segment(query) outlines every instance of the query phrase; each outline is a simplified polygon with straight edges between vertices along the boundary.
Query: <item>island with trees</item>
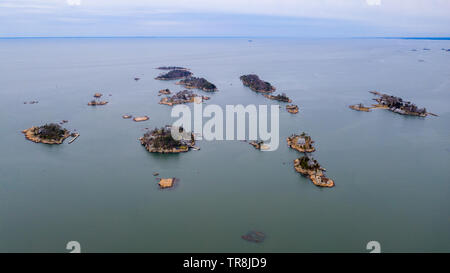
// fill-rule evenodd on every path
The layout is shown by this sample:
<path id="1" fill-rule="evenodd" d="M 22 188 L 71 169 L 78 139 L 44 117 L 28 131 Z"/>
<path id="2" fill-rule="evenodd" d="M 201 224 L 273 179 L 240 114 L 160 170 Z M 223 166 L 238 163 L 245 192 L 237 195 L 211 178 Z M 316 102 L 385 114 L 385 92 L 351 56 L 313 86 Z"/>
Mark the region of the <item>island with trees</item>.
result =
<path id="1" fill-rule="evenodd" d="M 289 147 L 300 152 L 305 153 L 310 153 L 315 151 L 315 149 L 312 144 L 314 143 L 310 136 L 304 132 L 300 135 L 294 134 L 287 138 L 287 143 Z"/>
<path id="2" fill-rule="evenodd" d="M 155 78 L 155 79 L 160 80 L 172 80 L 183 79 L 191 76 L 193 74 L 190 71 L 182 69 L 176 69 L 160 75 Z"/>
<path id="3" fill-rule="evenodd" d="M 294 167 L 297 172 L 302 174 L 302 175 L 306 176 L 312 181 L 314 185 L 321 187 L 332 187 L 335 185 L 332 179 L 326 177 L 324 173 L 325 171 L 316 160 L 311 157 L 305 155 L 300 158 L 294 160 Z"/>
<path id="4" fill-rule="evenodd" d="M 196 88 L 194 89 L 199 89 L 208 92 L 212 92 L 217 91 L 217 87 L 215 85 L 208 81 L 204 78 L 194 77 L 188 77 L 188 78 L 181 80 L 176 84 L 181 85 L 182 85 L 187 88 L 191 89 Z"/>
<path id="5" fill-rule="evenodd" d="M 62 144 L 66 138 L 71 137 L 77 137 L 76 133 L 71 134 L 69 130 L 63 128 L 58 124 L 54 123 L 50 123 L 42 126 L 34 126 L 21 132 L 25 134 L 25 138 L 36 143 L 53 144 Z"/>
<path id="6" fill-rule="evenodd" d="M 266 82 L 260 79 L 257 75 L 253 74 L 248 74 L 250 75 L 242 75 L 240 78 L 244 85 L 248 87 L 252 90 L 256 92 L 265 93 L 271 93 L 273 92 L 277 89 L 268 82 Z"/>
<path id="7" fill-rule="evenodd" d="M 275 96 L 271 95 L 263 95 L 267 98 L 272 99 L 270 100 L 275 100 L 288 103 L 290 103 L 293 101 L 284 93 L 280 94 L 279 94 Z"/>
<path id="8" fill-rule="evenodd" d="M 361 111 L 369 112 L 373 109 L 386 109 L 395 113 L 403 115 L 425 117 L 429 115 L 438 116 L 435 114 L 427 112 L 426 108 L 420 108 L 415 105 L 409 101 L 406 101 L 399 97 L 381 93 L 376 91 L 371 91 L 369 92 L 378 97 L 372 99 L 378 103 L 372 105 L 371 107 L 367 107 L 362 104 L 350 105 L 349 107 L 354 110 Z"/>
<path id="9" fill-rule="evenodd" d="M 172 126 L 168 125 L 161 128 L 156 128 L 152 130 L 147 131 L 144 136 L 139 139 L 141 143 L 149 152 L 154 153 L 175 153 L 188 152 L 191 148 L 195 148 L 195 143 L 194 134 L 191 132 L 185 132 L 182 127 L 176 128 L 180 134 L 182 136 L 180 140 L 175 140 L 172 136 L 171 129 L 172 131 Z"/>
<path id="10" fill-rule="evenodd" d="M 200 97 L 204 100 L 208 100 L 209 98 L 210 97 L 202 96 L 196 94 L 191 91 L 187 90 L 182 90 L 184 91 L 180 91 L 175 94 L 171 96 L 165 97 L 160 100 L 159 104 L 163 104 L 171 106 L 179 104 L 189 103 L 194 102 L 196 97 Z"/>

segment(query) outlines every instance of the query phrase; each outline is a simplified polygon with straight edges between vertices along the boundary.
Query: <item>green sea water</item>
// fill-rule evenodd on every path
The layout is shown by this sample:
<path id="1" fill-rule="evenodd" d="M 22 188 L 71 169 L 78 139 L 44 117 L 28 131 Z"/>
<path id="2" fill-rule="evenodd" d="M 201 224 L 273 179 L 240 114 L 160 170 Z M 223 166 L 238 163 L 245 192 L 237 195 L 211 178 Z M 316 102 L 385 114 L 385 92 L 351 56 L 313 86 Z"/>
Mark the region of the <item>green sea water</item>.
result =
<path id="1" fill-rule="evenodd" d="M 109 39 L 3 39 L 0 43 L 0 252 L 68 252 L 65 248 L 68 241 L 79 241 L 83 252 L 366 252 L 367 241 L 379 241 L 383 252 L 450 252 L 450 63 L 450 53 L 440 48 L 450 48 L 450 41 L 378 39 L 257 39 L 177 39 Z M 200 150 L 178 155 L 149 154 L 137 140 L 149 128 L 171 124 L 170 107 L 158 104 L 160 89 L 182 90 L 173 82 L 153 80 L 161 72 L 153 68 L 166 65 L 187 66 L 197 76 L 205 77 L 219 88 L 207 103 L 220 105 L 277 104 L 243 87 L 239 75 L 255 73 L 289 96 L 300 108 L 299 114 L 291 115 L 282 108 L 280 112 L 280 147 L 274 152 L 261 152 L 242 141 L 199 141 Z M 304 131 L 311 135 L 317 148 L 314 156 L 327 170 L 327 174 L 337 185 L 330 189 L 319 188 L 293 170 L 293 160 L 302 155 L 286 146 L 285 138 L 291 134 Z M 367 113 L 349 110 L 348 105 L 361 102 L 371 104 L 370 89 L 406 98 L 440 117 L 421 118 L 404 116 L 380 109 Z M 38 144 L 25 140 L 21 131 L 32 126 L 69 119 L 65 127 L 82 134 L 73 144 L 51 145 Z M 161 177 L 176 177 L 180 180 L 175 188 L 161 191 L 152 172 L 159 172 Z M 250 230 L 263 231 L 267 236 L 263 243 L 254 244 L 240 238 Z M 95 92 L 103 93 L 109 105 L 90 108 L 87 103 Z M 124 114 L 149 115 L 150 121 L 138 123 L 122 118 Z M 38 104 L 22 104 L 37 99 Z"/>

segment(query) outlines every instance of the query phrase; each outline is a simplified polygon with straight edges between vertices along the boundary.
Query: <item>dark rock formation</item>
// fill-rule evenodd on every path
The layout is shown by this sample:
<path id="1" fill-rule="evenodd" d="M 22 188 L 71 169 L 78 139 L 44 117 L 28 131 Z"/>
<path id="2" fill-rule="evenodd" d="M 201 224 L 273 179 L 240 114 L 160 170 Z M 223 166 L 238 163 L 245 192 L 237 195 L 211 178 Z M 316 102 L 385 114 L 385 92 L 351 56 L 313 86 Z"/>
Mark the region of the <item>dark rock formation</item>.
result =
<path id="1" fill-rule="evenodd" d="M 164 74 L 162 74 L 155 78 L 155 79 L 160 80 L 170 80 L 183 79 L 191 76 L 192 74 L 190 71 L 177 69 L 176 70 L 172 70 Z"/>
<path id="2" fill-rule="evenodd" d="M 194 88 L 209 92 L 213 92 L 217 90 L 216 86 L 210 82 L 203 78 L 194 77 L 190 77 L 188 78 L 187 78 L 178 82 L 177 84 L 182 85 L 183 85 L 187 88 Z"/>
<path id="3" fill-rule="evenodd" d="M 248 74 L 250 75 L 244 75 L 240 77 L 240 79 L 243 83 L 243 84 L 251 89 L 256 92 L 267 93 L 271 93 L 275 91 L 275 87 L 274 87 L 268 82 L 262 81 L 257 75 L 253 74 Z"/>

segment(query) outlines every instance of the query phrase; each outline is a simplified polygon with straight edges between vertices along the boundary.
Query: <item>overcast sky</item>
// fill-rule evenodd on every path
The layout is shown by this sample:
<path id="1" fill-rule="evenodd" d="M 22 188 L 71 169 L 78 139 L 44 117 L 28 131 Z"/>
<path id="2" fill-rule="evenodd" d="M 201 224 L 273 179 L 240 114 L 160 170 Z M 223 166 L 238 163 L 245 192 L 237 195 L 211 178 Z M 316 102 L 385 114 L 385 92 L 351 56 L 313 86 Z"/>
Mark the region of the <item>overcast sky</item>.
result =
<path id="1" fill-rule="evenodd" d="M 322 37 L 389 36 L 450 36 L 450 0 L 0 0 L 0 37 L 45 36 L 255 36 Z"/>

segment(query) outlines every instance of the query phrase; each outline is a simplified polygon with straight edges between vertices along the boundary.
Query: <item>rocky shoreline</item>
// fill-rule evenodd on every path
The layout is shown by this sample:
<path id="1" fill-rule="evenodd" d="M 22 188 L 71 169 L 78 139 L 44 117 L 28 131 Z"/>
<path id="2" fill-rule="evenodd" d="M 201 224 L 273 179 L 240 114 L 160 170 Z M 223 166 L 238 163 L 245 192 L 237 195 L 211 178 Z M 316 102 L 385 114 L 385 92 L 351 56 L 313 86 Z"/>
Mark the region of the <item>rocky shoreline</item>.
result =
<path id="1" fill-rule="evenodd" d="M 271 95 L 263 95 L 267 98 L 273 100 L 281 101 L 282 102 L 290 103 L 293 101 L 288 97 L 287 97 L 285 93 L 281 93 L 283 94 L 279 94 L 275 96 Z"/>
<path id="2" fill-rule="evenodd" d="M 331 179 L 326 177 L 324 173 L 325 171 L 316 160 L 306 155 L 302 157 L 294 160 L 294 167 L 297 172 L 307 177 L 312 181 L 314 185 L 321 187 L 334 187 L 334 181 Z"/>
<path id="3" fill-rule="evenodd" d="M 145 147 L 148 152 L 155 153 L 161 153 L 165 154 L 172 153 L 179 153 L 188 152 L 191 148 L 195 148 L 195 141 L 194 134 L 190 132 L 184 132 L 182 128 L 178 128 L 181 135 L 183 136 L 181 140 L 176 140 L 172 138 L 171 132 L 172 126 L 168 125 L 162 128 L 151 130 L 145 133 L 143 137 L 139 138 L 141 144 Z"/>
<path id="4" fill-rule="evenodd" d="M 299 111 L 299 107 L 296 105 L 286 105 L 286 109 L 289 113 L 293 114 L 297 114 Z"/>
<path id="5" fill-rule="evenodd" d="M 157 80 L 172 80 L 183 79 L 191 76 L 193 74 L 190 71 L 182 69 L 176 69 L 160 75 L 155 78 Z"/>
<path id="6" fill-rule="evenodd" d="M 179 85 L 183 85 L 185 88 L 192 89 L 199 89 L 208 92 L 213 92 L 217 91 L 217 87 L 215 85 L 203 78 L 191 77 L 181 80 L 177 83 L 175 84 Z"/>
<path id="7" fill-rule="evenodd" d="M 377 103 L 372 105 L 371 107 L 366 107 L 362 104 L 349 105 L 349 108 L 355 110 L 360 111 L 369 112 L 373 109 L 386 109 L 390 111 L 398 114 L 412 116 L 425 117 L 429 115 L 438 116 L 435 114 L 427 112 L 426 108 L 419 108 L 414 104 L 408 101 L 403 100 L 402 98 L 385 94 L 375 91 L 370 91 L 371 95 L 372 94 L 378 97 L 374 99 Z"/>
<path id="8" fill-rule="evenodd" d="M 268 82 L 262 81 L 257 75 L 253 74 L 248 74 L 250 75 L 241 75 L 240 79 L 244 85 L 248 87 L 252 90 L 256 92 L 265 93 L 271 93 L 273 92 L 277 89 Z"/>
<path id="9" fill-rule="evenodd" d="M 298 135 L 294 134 L 287 138 L 286 140 L 289 147 L 300 152 L 305 153 L 310 153 L 315 151 L 315 147 L 311 146 L 314 142 L 311 138 L 310 136 L 303 132 L 302 134 Z"/>
<path id="10" fill-rule="evenodd" d="M 65 141 L 64 140 L 71 136 L 71 132 L 66 129 L 62 129 L 59 125 L 53 124 L 46 124 L 48 125 L 40 126 L 41 127 L 36 126 L 23 130 L 22 132 L 25 136 L 25 138 L 31 141 L 36 143 L 53 144 L 61 144 Z M 58 132 L 51 137 L 44 132 L 45 129 L 46 131 L 48 126 L 52 126 L 52 131 L 53 129 Z"/>
<path id="11" fill-rule="evenodd" d="M 178 92 L 172 96 L 165 97 L 160 100 L 159 104 L 163 104 L 166 105 L 171 106 L 179 104 L 191 103 L 195 102 L 196 98 L 202 98 L 202 100 L 209 100 L 209 97 L 198 95 L 188 90 L 184 90 Z"/>

